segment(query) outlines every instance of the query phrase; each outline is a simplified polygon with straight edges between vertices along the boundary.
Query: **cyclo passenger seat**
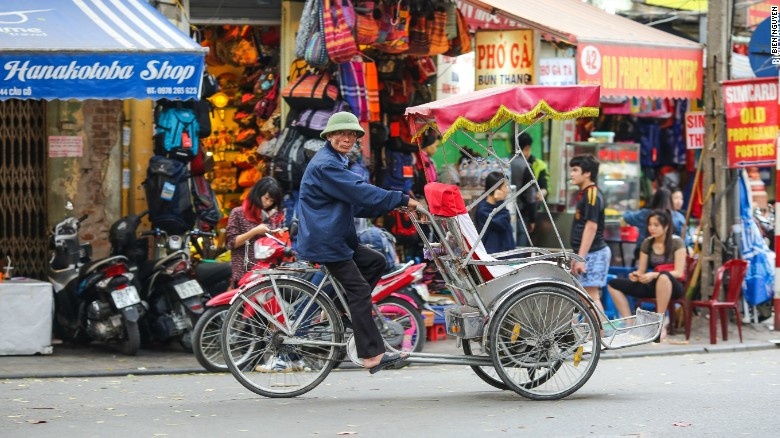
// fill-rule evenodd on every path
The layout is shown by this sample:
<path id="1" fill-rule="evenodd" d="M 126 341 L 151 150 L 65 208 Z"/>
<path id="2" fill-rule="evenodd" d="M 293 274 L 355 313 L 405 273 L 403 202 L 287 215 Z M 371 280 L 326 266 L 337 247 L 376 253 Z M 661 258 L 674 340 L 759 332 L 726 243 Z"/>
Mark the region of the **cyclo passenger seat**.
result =
<path id="1" fill-rule="evenodd" d="M 429 210 L 447 237 L 447 242 L 456 254 L 452 254 L 453 257 L 465 257 L 472 248 L 476 247 L 473 256 L 473 260 L 488 261 L 497 261 L 487 251 L 479 238 L 479 233 L 469 215 L 458 186 L 435 182 L 427 184 L 424 189 Z M 504 275 L 516 269 L 508 265 L 470 265 L 477 268 L 476 273 L 481 278 L 475 278 L 474 271 L 470 269 L 471 276 L 477 284 L 483 283 Z"/>

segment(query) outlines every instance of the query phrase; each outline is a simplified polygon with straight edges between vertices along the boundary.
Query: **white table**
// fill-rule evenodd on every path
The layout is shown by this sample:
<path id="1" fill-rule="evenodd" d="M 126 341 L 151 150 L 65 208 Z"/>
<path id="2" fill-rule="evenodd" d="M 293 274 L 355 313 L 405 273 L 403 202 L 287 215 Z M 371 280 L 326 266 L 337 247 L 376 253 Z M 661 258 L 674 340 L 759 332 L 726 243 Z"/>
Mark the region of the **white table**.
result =
<path id="1" fill-rule="evenodd" d="M 51 344 L 52 335 L 53 302 L 53 289 L 50 283 L 30 279 L 18 280 L 6 280 L 0 282 L 0 355 L 11 355 L 50 354 L 54 351 Z"/>

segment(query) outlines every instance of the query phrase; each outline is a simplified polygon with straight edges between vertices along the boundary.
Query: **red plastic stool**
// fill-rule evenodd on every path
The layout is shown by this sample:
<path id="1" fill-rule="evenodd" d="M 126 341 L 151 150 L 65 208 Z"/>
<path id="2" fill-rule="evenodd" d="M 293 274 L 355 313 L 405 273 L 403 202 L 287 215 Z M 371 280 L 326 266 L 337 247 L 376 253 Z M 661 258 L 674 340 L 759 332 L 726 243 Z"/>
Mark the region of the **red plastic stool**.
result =
<path id="1" fill-rule="evenodd" d="M 427 336 L 427 340 L 435 342 L 435 341 L 446 340 L 447 335 L 445 326 L 442 324 L 435 324 L 430 327 L 426 327 Z"/>

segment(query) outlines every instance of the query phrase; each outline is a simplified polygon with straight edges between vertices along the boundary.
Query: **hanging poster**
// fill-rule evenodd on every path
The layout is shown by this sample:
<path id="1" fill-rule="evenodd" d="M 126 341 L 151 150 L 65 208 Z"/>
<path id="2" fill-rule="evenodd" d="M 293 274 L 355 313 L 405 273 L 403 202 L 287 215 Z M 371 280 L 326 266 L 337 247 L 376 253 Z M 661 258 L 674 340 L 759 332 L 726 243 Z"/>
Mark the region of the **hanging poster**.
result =
<path id="1" fill-rule="evenodd" d="M 727 137 L 727 161 L 729 169 L 752 166 L 765 166 L 774 164 L 776 160 L 775 151 L 775 143 L 778 132 L 778 119 L 777 115 L 778 99 L 778 77 L 724 81 L 722 86 L 725 106 Z"/>
<path id="2" fill-rule="evenodd" d="M 468 93 L 474 91 L 474 75 L 475 71 L 474 62 L 475 57 L 473 51 L 456 57 L 439 55 L 437 62 L 438 70 L 436 82 L 436 95 L 438 99 L 442 99 L 456 95 Z"/>
<path id="3" fill-rule="evenodd" d="M 685 113 L 685 126 L 686 148 L 689 149 L 701 149 L 703 148 L 705 133 L 705 113 L 702 111 L 690 111 Z"/>
<path id="4" fill-rule="evenodd" d="M 475 73 L 475 90 L 479 90 L 498 86 L 515 85 L 529 85 L 534 84 L 533 72 L 534 64 L 533 42 L 534 30 L 524 30 L 498 31 L 477 31 L 475 38 Z"/>
<path id="5" fill-rule="evenodd" d="M 539 72 L 538 85 L 555 86 L 576 85 L 576 65 L 574 58 L 540 58 L 539 63 Z"/>

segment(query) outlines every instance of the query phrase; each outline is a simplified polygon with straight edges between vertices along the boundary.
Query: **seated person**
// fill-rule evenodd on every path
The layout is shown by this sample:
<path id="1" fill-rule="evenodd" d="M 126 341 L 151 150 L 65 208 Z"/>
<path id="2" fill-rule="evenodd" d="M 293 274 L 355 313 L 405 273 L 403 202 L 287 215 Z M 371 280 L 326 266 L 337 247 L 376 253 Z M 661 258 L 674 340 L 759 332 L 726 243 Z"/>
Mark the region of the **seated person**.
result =
<path id="1" fill-rule="evenodd" d="M 509 212 L 505 207 L 497 211 L 488 225 L 487 229 L 481 239 L 486 251 L 490 254 L 513 250 L 515 249 L 515 241 Z M 487 191 L 503 179 L 503 181 L 500 186 L 492 191 L 486 198 L 479 202 L 476 209 L 476 229 L 481 232 L 489 216 L 497 206 L 499 206 L 505 199 L 509 192 L 509 183 L 501 172 L 492 172 L 485 178 L 485 190 Z"/>
<path id="2" fill-rule="evenodd" d="M 621 318 L 629 317 L 632 313 L 627 300 L 626 295 L 638 298 L 656 298 L 656 313 L 665 314 L 671 299 L 679 299 L 683 293 L 683 286 L 680 280 L 684 275 L 686 253 L 685 244 L 679 236 L 673 235 L 671 218 L 666 210 L 652 210 L 649 215 L 647 221 L 647 229 L 649 236 L 641 243 L 638 267 L 636 271 L 630 273 L 628 279 L 620 278 L 610 280 L 608 284 L 609 293 Z M 658 267 L 671 264 L 675 267 L 671 270 L 661 271 Z M 667 328 L 665 323 L 661 332 L 661 340 L 665 340 L 667 333 Z M 646 272 L 650 268 L 656 268 L 656 272 Z"/>

